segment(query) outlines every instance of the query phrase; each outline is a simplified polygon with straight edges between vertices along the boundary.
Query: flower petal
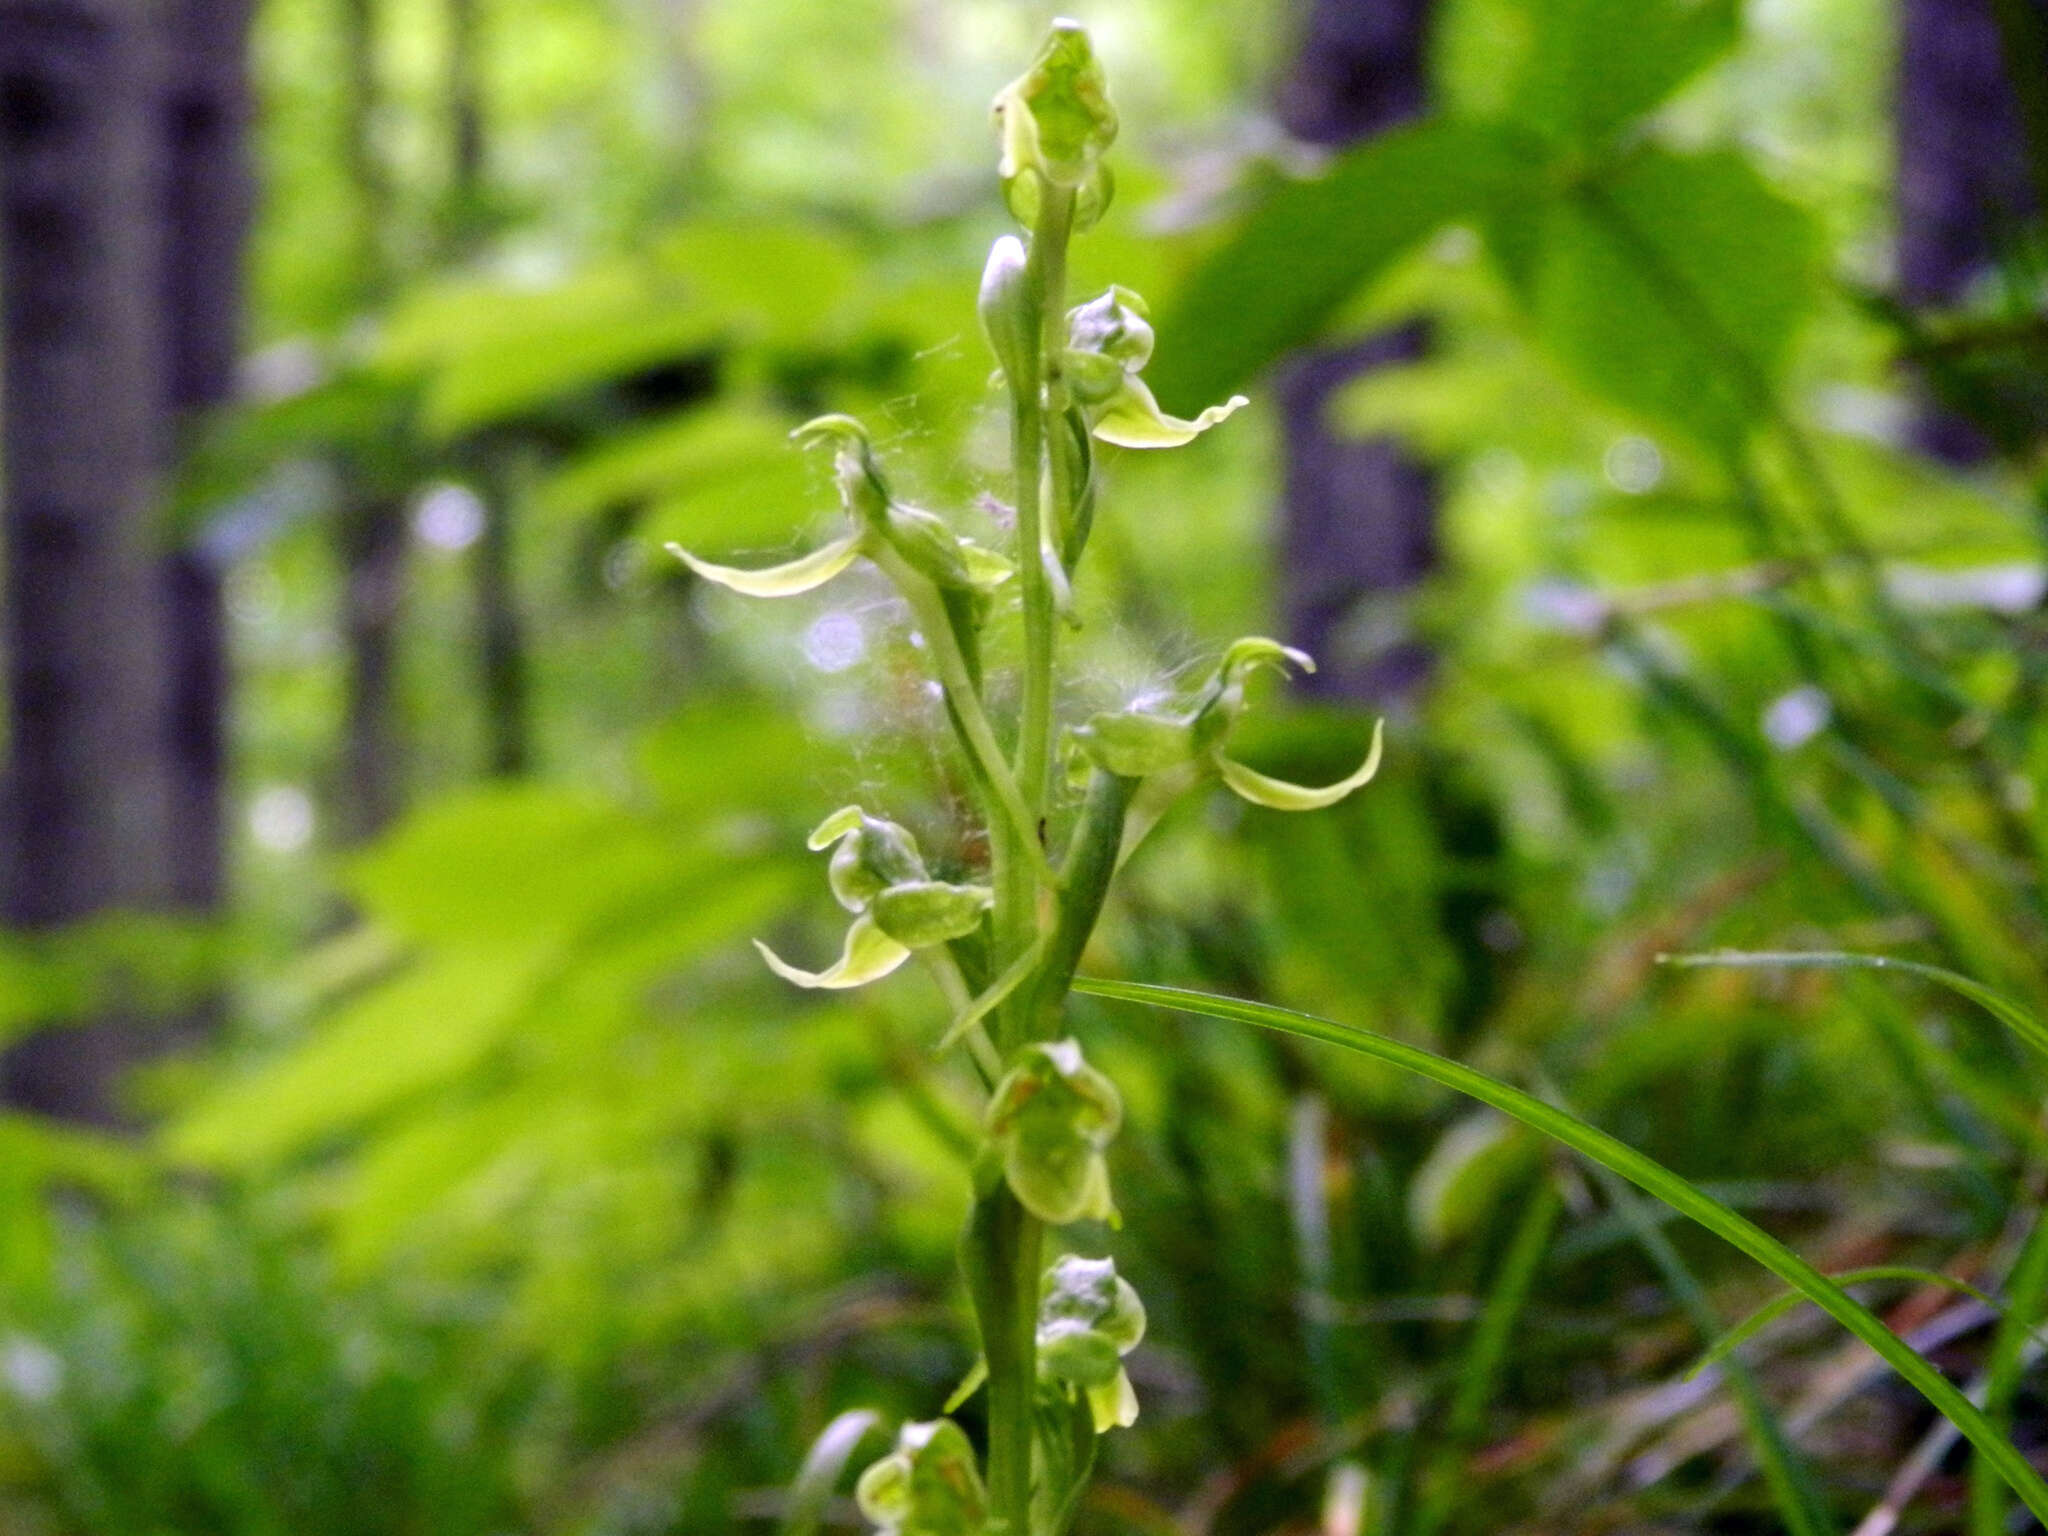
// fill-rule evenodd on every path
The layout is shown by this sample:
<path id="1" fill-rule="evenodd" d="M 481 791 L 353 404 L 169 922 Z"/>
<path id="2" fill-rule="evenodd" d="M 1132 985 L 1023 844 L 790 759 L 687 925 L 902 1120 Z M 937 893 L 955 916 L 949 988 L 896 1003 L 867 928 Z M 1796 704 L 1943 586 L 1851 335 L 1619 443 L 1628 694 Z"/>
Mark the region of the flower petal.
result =
<path id="1" fill-rule="evenodd" d="M 828 582 L 848 568 L 861 553 L 860 536 L 850 534 L 796 560 L 775 567 L 753 570 L 723 566 L 700 560 L 673 542 L 666 547 L 700 577 L 745 595 L 768 598 L 790 596 L 808 592 Z"/>
<path id="2" fill-rule="evenodd" d="M 864 809 L 857 804 L 842 807 L 820 822 L 807 839 L 807 847 L 814 852 L 824 850 L 860 829 L 865 815 Z"/>
<path id="3" fill-rule="evenodd" d="M 1139 1403 L 1127 1373 L 1119 1368 L 1114 1379 L 1105 1385 L 1087 1388 L 1087 1394 L 1095 1430 L 1099 1434 L 1113 1427 L 1128 1427 L 1135 1423 L 1139 1415 Z"/>
<path id="4" fill-rule="evenodd" d="M 1218 753 L 1216 764 L 1225 783 L 1242 798 L 1255 804 L 1282 811 L 1312 811 L 1335 805 L 1374 777 L 1382 760 L 1384 721 L 1376 725 L 1372 745 L 1364 762 L 1356 772 L 1337 783 L 1317 788 L 1296 785 L 1261 774 Z"/>
<path id="5" fill-rule="evenodd" d="M 1227 681 L 1233 681 L 1258 666 L 1269 666 L 1285 675 L 1290 666 L 1303 673 L 1312 674 L 1317 670 L 1315 661 L 1307 652 L 1265 637 L 1255 636 L 1238 639 L 1227 648 L 1219 665 L 1219 674 Z"/>
<path id="6" fill-rule="evenodd" d="M 856 918 L 848 930 L 842 956 L 824 972 L 808 972 L 784 962 L 768 945 L 756 939 L 756 947 L 771 970 L 787 981 L 807 989 L 841 990 L 861 986 L 890 974 L 910 958 L 910 950 L 881 932 L 870 917 L 864 914 Z"/>
<path id="7" fill-rule="evenodd" d="M 1208 408 L 1192 421 L 1164 414 L 1150 390 L 1136 374 L 1127 374 L 1122 388 L 1095 421 L 1092 430 L 1096 438 L 1115 445 L 1138 449 L 1182 446 L 1249 403 L 1245 396 L 1235 395 L 1222 404 Z"/>

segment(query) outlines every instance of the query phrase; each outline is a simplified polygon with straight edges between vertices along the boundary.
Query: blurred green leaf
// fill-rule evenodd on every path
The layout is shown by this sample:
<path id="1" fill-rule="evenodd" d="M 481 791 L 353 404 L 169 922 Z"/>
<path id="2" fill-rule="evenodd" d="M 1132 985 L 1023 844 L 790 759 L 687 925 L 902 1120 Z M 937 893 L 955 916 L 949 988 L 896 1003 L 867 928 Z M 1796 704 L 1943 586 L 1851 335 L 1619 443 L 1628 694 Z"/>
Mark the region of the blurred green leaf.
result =
<path id="1" fill-rule="evenodd" d="M 544 939 L 581 924 L 606 903 L 710 862 L 711 851 L 672 845 L 655 826 L 601 800 L 533 784 L 477 789 L 426 807 L 355 862 L 347 884 L 367 913 L 409 940 L 470 944 Z"/>
<path id="2" fill-rule="evenodd" d="M 1500 197 L 1528 190 L 1529 164 L 1511 134 L 1489 123 L 1436 119 L 1386 133 L 1345 155 L 1318 179 L 1285 184 L 1252 211 L 1230 240 L 1196 269 L 1157 324 L 1161 345 L 1147 375 L 1160 398 L 1172 409 L 1194 411 L 1232 393 L 1287 350 L 1309 341 L 1349 295 L 1388 269 L 1399 256 L 1449 222 L 1475 220 Z"/>
<path id="3" fill-rule="evenodd" d="M 1476 1231 L 1491 1213 L 1504 1193 L 1533 1160 L 1535 1146 L 1514 1120 L 1490 1111 L 1478 1111 L 1448 1126 L 1409 1182 L 1409 1209 L 1418 1234 L 1431 1248 L 1441 1248 Z"/>
<path id="4" fill-rule="evenodd" d="M 643 259 L 598 266 L 559 286 L 528 291 L 475 281 L 428 291 L 407 303 L 387 324 L 380 353 L 386 365 L 422 370 L 428 378 L 421 423 L 430 436 L 448 440 L 521 415 L 573 392 L 713 347 L 727 332 L 727 318 L 705 303 L 686 278 Z"/>
<path id="5" fill-rule="evenodd" d="M 1796 331 L 1812 307 L 1818 273 L 1816 235 L 1810 216 L 1772 191 L 1745 158 L 1728 151 L 1685 156 L 1646 147 L 1611 174 L 1585 182 L 1547 207 L 1532 254 L 1530 304 L 1542 339 L 1556 358 L 1586 386 L 1627 410 L 1719 448 L 1774 412 L 1774 392 Z"/>
<path id="6" fill-rule="evenodd" d="M 789 422 L 777 414 L 745 404 L 716 404 L 610 435 L 593 448 L 569 459 L 537 487 L 535 510 L 543 516 L 585 519 L 617 506 L 651 505 L 642 529 L 653 542 L 675 541 L 690 549 L 717 552 L 783 546 L 810 521 L 813 513 L 832 504 L 831 491 L 819 484 L 813 467 L 788 442 Z"/>
<path id="7" fill-rule="evenodd" d="M 1577 150 L 1591 149 L 1663 101 L 1674 90 L 1734 44 L 1739 28 L 1739 0 L 1523 0 L 1521 7 L 1530 17 L 1528 52 L 1506 113 L 1512 121 Z"/>
<path id="8" fill-rule="evenodd" d="M 162 1146 L 174 1161 L 242 1172 L 274 1163 L 473 1068 L 513 1026 L 536 980 L 559 960 L 560 946 L 535 944 L 454 950 L 424 959 L 340 1009 L 305 1044 L 269 1065 L 229 1079 L 164 1129 Z"/>

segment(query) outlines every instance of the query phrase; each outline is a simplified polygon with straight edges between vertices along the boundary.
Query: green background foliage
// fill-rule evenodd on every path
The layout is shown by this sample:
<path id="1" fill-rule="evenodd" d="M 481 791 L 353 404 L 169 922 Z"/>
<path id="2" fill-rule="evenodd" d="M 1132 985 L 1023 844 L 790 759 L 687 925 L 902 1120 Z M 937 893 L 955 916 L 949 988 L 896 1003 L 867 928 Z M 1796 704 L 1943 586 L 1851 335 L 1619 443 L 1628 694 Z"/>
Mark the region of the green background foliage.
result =
<path id="1" fill-rule="evenodd" d="M 480 215 L 448 202 L 441 6 L 389 0 L 374 139 L 390 180 L 370 273 L 343 164 L 343 44 L 325 0 L 264 0 L 257 41 L 264 204 L 253 242 L 252 397 L 212 426 L 181 477 L 178 526 L 256 528 L 234 566 L 236 902 L 217 929 L 128 918 L 0 947 L 0 1036 L 116 1002 L 213 998 L 218 1035 L 138 1075 L 134 1138 L 0 1119 L 0 1533 L 685 1532 L 771 1527 L 813 1437 L 853 1406 L 925 1418 L 974 1360 L 955 1254 L 978 1110 L 960 1063 L 932 1056 L 944 1003 L 914 970 L 851 997 L 796 994 L 759 969 L 748 939 L 815 962 L 844 932 L 802 838 L 830 808 L 885 794 L 943 879 L 983 860 L 906 627 L 881 584 L 857 574 L 769 613 L 687 577 L 662 544 L 759 565 L 812 548 L 837 514 L 825 467 L 784 437 L 827 406 L 870 422 L 907 497 L 994 543 L 1006 445 L 972 293 L 1000 208 L 984 114 L 1046 18 L 1012 3 L 486 0 L 489 193 Z M 1271 367 L 1297 348 L 1426 318 L 1432 350 L 1346 388 L 1333 422 L 1402 439 L 1435 468 L 1441 568 L 1357 629 L 1414 633 L 1436 657 L 1428 686 L 1392 710 L 1386 764 L 1371 791 L 1311 819 L 1196 795 L 1131 865 L 1084 971 L 1264 1000 L 1470 1064 L 1652 1157 L 1829 1273 L 1891 1265 L 1967 1280 L 2005 1310 L 1894 1276 L 1855 1293 L 2041 1455 L 2028 1329 L 2047 1293 L 2040 1061 L 1968 1001 L 1896 974 L 1659 967 L 1661 953 L 1719 948 L 1882 951 L 1958 970 L 2037 1018 L 2048 1004 L 2040 439 L 1962 472 L 1914 451 L 1908 337 L 1885 318 L 1890 44 L 1878 11 L 1833 0 L 1444 0 L 1432 40 L 1436 111 L 1307 175 L 1255 122 L 1293 46 L 1287 6 L 1108 0 L 1089 14 L 1124 120 L 1116 215 L 1076 245 L 1075 294 L 1124 281 L 1151 301 L 1161 402 L 1187 412 L 1244 388 L 1254 407 L 1175 455 L 1109 454 L 1067 723 L 1200 679 L 1232 637 L 1277 630 L 1279 446 Z M 1781 1316 L 1688 1388 L 1679 1383 L 1718 1333 L 1779 1294 L 1772 1276 L 1519 1128 L 1370 1056 L 1087 998 L 1074 1021 L 1123 1098 L 1115 1252 L 1151 1316 L 1130 1368 L 1144 1416 L 1109 1438 L 1078 1532 L 1848 1531 L 1937 1422 L 1809 1308 Z M 349 494 L 398 497 L 413 525 L 454 486 L 509 523 L 531 672 L 532 767 L 514 782 L 485 775 L 470 549 L 412 538 L 400 683 L 408 814 L 366 847 L 344 844 L 336 740 L 348 685 L 333 527 Z M 1363 711 L 1272 696 L 1232 739 L 1234 757 L 1302 783 L 1341 778 L 1371 738 Z M 1913 1529 L 2010 1529 L 1987 1477 L 1958 1452 L 1914 1491 Z M 1930 322 L 1943 332 L 2040 313 L 2024 269 L 1992 300 Z M 811 1510 L 841 1529 L 856 1456 Z M 310 807 L 310 841 L 258 813 Z M 457 212 L 484 234 L 451 256 Z"/>

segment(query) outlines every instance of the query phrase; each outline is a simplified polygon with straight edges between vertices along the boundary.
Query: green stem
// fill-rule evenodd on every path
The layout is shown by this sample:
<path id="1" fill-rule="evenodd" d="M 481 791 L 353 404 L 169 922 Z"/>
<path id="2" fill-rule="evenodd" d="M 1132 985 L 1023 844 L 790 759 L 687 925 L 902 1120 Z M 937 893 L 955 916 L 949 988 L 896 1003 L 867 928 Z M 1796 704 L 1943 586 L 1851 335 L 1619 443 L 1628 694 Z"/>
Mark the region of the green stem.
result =
<path id="1" fill-rule="evenodd" d="M 1034 1419 L 1036 1316 L 1044 1227 L 1015 1200 L 997 1167 L 972 1208 L 963 1242 L 963 1263 L 977 1315 L 988 1372 L 988 1487 L 991 1505 L 990 1536 L 1030 1536 L 1031 1472 Z"/>
<path id="2" fill-rule="evenodd" d="M 1027 1003 L 1029 1038 L 1050 1038 L 1055 1032 L 1072 978 L 1099 918 L 1116 868 L 1126 815 L 1140 782 L 1097 769 L 1091 777 L 1061 876 L 1063 900 L 1046 955 L 1030 988 Z"/>
<path id="3" fill-rule="evenodd" d="M 998 810 L 1008 820 L 1034 872 L 1048 885 L 1055 879 L 1036 831 L 1037 817 L 1026 804 L 985 713 L 968 664 L 937 587 L 880 539 L 866 552 L 909 602 L 941 686 L 945 689 L 963 745 L 985 781 L 996 804 L 990 808 L 993 823 Z"/>
<path id="4" fill-rule="evenodd" d="M 1066 249 L 1071 232 L 1074 198 L 1073 190 L 1047 184 L 1029 248 L 1024 280 L 1040 337 L 1037 375 L 1012 381 L 1013 467 L 1016 480 L 1017 555 L 1023 602 L 1025 659 L 1016 773 L 1028 806 L 1041 813 L 1049 796 L 1052 766 L 1051 737 L 1053 664 L 1056 633 L 1054 597 L 1045 564 L 1047 510 L 1044 489 L 1049 386 L 1060 393 L 1058 355 L 1064 341 Z"/>
<path id="5" fill-rule="evenodd" d="M 1027 255 L 1025 277 L 1032 328 L 1039 339 L 1027 377 L 1010 377 L 1016 512 L 1016 546 L 1025 650 L 1014 767 L 986 771 L 990 792 L 1004 800 L 1006 826 L 992 839 L 996 862 L 995 965 L 1006 976 L 1020 964 L 1028 972 L 997 1010 L 997 1043 L 1007 1052 L 1037 1033 L 1046 978 L 1073 943 L 1064 937 L 1079 924 L 1083 941 L 1101 904 L 1060 900 L 1062 886 L 1045 853 L 1044 818 L 1053 779 L 1052 729 L 1056 603 L 1045 559 L 1048 508 L 1045 501 L 1048 379 L 1056 379 L 1064 325 L 1065 262 L 1074 202 L 1072 190 L 1047 186 Z M 988 1476 L 994 1536 L 1030 1536 L 1037 1304 L 1043 1243 L 1043 1225 L 1020 1206 L 997 1170 L 984 1170 L 965 1240 L 963 1260 L 974 1298 L 988 1370 L 989 1416 Z M 963 731 L 979 730 L 979 701 L 960 714 Z M 1055 1008 L 1073 964 L 1069 960 L 1051 1005 Z M 1050 945 L 1039 945 L 1048 927 L 1054 936 Z M 1055 472 L 1057 495 L 1068 478 Z"/>
<path id="6" fill-rule="evenodd" d="M 921 956 L 936 981 L 955 1019 L 965 1023 L 956 1027 L 966 1040 L 987 1088 L 992 1089 L 1001 1076 L 1001 1059 L 978 1019 L 968 1017 L 974 999 L 957 961 L 942 945 L 923 951 Z"/>

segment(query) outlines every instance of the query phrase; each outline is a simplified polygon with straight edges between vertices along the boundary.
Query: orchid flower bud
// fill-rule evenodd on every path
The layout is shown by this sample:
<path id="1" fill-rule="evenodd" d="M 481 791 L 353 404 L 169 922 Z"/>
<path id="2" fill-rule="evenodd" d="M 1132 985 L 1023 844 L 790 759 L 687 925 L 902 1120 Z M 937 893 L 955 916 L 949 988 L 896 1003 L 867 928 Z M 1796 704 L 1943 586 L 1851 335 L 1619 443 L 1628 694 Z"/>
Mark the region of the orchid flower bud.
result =
<path id="1" fill-rule="evenodd" d="M 1075 21 L 1057 20 L 1032 67 L 996 95 L 992 108 L 1001 148 L 998 170 L 1012 213 L 1027 225 L 1035 220 L 1044 187 L 1053 185 L 1075 191 L 1075 227 L 1087 229 L 1106 209 L 1114 186 L 1100 158 L 1116 137 L 1119 119 L 1107 96 L 1106 80 L 1086 29 Z"/>
<path id="2" fill-rule="evenodd" d="M 1023 243 L 1014 235 L 1003 235 L 994 242 L 984 272 L 978 298 L 978 313 L 986 336 L 1004 374 L 1014 388 L 1035 376 L 1039 339 L 1027 281 L 1027 257 Z"/>
<path id="3" fill-rule="evenodd" d="M 863 912 L 883 890 L 893 885 L 927 880 L 928 876 L 913 834 L 894 822 L 870 816 L 858 805 L 845 807 L 823 820 L 810 836 L 808 846 L 814 851 L 834 848 L 827 875 L 836 898 L 849 912 Z"/>
<path id="4" fill-rule="evenodd" d="M 1143 299 L 1133 290 L 1114 284 L 1104 294 L 1068 312 L 1068 344 L 1073 350 L 1102 355 L 1130 370 L 1140 370 L 1149 362 L 1156 340 Z"/>
<path id="5" fill-rule="evenodd" d="M 871 437 L 862 423 L 847 414 L 834 413 L 812 419 L 791 432 L 792 439 L 807 446 L 827 442 L 835 449 L 835 469 L 844 506 L 860 525 L 878 529 L 885 521 L 891 498 L 874 453 Z"/>
<path id="6" fill-rule="evenodd" d="M 1096 715 L 1070 733 L 1082 756 L 1102 770 L 1128 778 L 1146 778 L 1192 762 L 1208 767 L 1239 797 L 1267 808 L 1294 811 L 1321 809 L 1337 803 L 1375 777 L 1384 747 L 1384 721 L 1376 725 L 1370 750 L 1359 768 L 1338 783 L 1313 787 L 1293 784 L 1259 773 L 1224 754 L 1225 740 L 1244 706 L 1245 681 L 1259 668 L 1314 672 L 1314 662 L 1306 653 L 1265 637 L 1248 637 L 1230 645 L 1209 678 L 1183 709 L 1152 706 Z"/>
<path id="7" fill-rule="evenodd" d="M 1130 448 L 1159 448 L 1182 445 L 1223 420 L 1249 402 L 1239 394 L 1189 420 L 1166 414 L 1138 374 L 1151 357 L 1155 338 L 1142 298 L 1128 288 L 1114 287 L 1068 313 L 1068 345 L 1062 352 L 1062 366 L 1071 395 L 1087 408 L 1092 435 L 1106 442 Z"/>
<path id="8" fill-rule="evenodd" d="M 1097 714 L 1070 734 L 1085 756 L 1097 766 L 1125 778 L 1143 778 L 1197 758 L 1197 744 L 1192 722 L 1187 716 L 1134 708 L 1119 712 Z"/>

